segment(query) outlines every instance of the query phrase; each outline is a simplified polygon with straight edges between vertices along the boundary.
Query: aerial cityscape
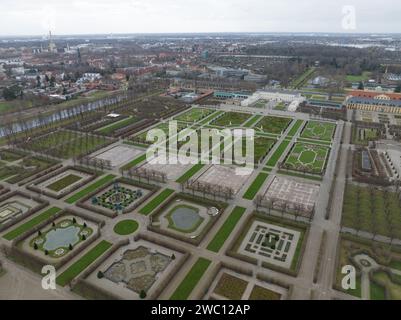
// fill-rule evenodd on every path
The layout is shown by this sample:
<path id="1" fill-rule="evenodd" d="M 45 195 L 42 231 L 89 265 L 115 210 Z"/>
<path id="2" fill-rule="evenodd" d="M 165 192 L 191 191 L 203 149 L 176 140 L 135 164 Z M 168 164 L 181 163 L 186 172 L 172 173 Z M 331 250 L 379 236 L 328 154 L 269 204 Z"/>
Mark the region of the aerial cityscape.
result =
<path id="1" fill-rule="evenodd" d="M 337 19 L 327 20 L 327 30 L 295 19 L 285 27 L 278 27 L 273 12 L 266 13 L 266 28 L 262 29 L 264 12 L 244 11 L 244 22 L 236 27 L 242 8 L 237 0 L 221 21 L 204 28 L 196 11 L 171 12 L 171 20 L 182 19 L 182 31 L 177 20 L 164 28 L 156 23 L 157 17 L 168 14 L 166 5 L 177 11 L 188 2 L 176 1 L 121 1 L 121 6 L 107 13 L 110 2 L 100 1 L 83 23 L 78 8 L 90 10 L 92 0 L 54 5 L 44 0 L 23 9 L 23 1 L 1 3 L 0 62 L 0 300 L 104 300 L 167 301 L 200 300 L 212 302 L 271 300 L 401 300 L 401 34 L 396 34 L 401 4 L 381 13 L 374 24 L 368 25 L 370 5 L 358 11 L 363 1 L 355 1 L 355 6 L 329 5 Z M 137 18 L 148 13 L 152 22 L 118 23 L 117 12 L 129 10 L 131 5 Z M 292 17 L 289 0 L 275 14 Z M 301 12 L 316 1 L 297 1 Z M 205 22 L 220 19 L 218 13 L 205 16 Z M 2 24 L 15 18 L 15 30 Z M 107 14 L 111 16 L 110 24 L 97 21 Z M 34 21 L 39 11 L 47 13 L 42 21 Z M 209 11 L 222 8 L 206 1 Z M 260 1 L 252 0 L 259 10 L 264 6 Z M 193 10 L 203 7 L 193 1 Z"/>

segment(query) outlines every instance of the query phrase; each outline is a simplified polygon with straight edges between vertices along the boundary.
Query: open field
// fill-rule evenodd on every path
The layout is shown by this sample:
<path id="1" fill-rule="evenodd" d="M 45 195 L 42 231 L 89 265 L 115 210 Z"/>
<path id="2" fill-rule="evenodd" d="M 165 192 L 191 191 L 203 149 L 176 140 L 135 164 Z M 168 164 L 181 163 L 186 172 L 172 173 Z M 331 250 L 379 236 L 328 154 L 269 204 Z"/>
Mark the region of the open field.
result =
<path id="1" fill-rule="evenodd" d="M 347 75 L 346 77 L 346 81 L 351 82 L 356 82 L 367 81 L 371 75 L 371 72 L 366 71 L 361 74 L 363 75 Z"/>

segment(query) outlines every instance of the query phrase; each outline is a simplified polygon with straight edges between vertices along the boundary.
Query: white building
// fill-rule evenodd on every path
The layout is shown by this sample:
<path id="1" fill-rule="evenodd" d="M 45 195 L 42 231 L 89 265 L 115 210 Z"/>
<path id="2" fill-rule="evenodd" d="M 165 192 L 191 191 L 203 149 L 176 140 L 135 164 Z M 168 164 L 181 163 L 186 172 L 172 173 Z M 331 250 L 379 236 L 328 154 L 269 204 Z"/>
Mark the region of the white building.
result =
<path id="1" fill-rule="evenodd" d="M 248 107 L 260 100 L 274 101 L 280 103 L 278 102 L 290 103 L 289 111 L 296 111 L 299 105 L 306 100 L 301 94 L 295 93 L 291 93 L 267 91 L 258 91 L 247 99 L 242 101 L 241 104 L 244 107 Z"/>

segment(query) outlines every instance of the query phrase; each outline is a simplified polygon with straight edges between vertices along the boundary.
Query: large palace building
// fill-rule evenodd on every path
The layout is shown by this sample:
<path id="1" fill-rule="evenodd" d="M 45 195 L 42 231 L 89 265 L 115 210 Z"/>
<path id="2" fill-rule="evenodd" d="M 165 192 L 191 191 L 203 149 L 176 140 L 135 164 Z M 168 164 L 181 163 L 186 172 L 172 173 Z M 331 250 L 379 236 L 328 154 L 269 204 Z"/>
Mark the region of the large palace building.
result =
<path id="1" fill-rule="evenodd" d="M 348 109 L 356 109 L 361 110 L 381 112 L 390 113 L 397 113 L 401 114 L 401 94 L 397 93 L 386 93 L 382 92 L 370 91 L 357 90 L 349 93 L 348 97 L 346 101 L 346 105 Z"/>

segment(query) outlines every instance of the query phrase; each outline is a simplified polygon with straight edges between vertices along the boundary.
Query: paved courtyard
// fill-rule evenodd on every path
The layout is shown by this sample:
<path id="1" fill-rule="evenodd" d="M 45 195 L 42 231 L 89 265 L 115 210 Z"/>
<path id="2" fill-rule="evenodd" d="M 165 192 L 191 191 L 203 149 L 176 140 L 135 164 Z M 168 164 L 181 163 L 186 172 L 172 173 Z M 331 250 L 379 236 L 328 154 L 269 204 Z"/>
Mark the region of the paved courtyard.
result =
<path id="1" fill-rule="evenodd" d="M 264 196 L 266 199 L 273 200 L 271 199 L 278 200 L 277 206 L 284 202 L 290 205 L 292 210 L 297 204 L 301 204 L 303 206 L 308 210 L 312 210 L 317 200 L 319 193 L 320 186 L 315 184 L 303 183 L 290 179 L 282 177 L 275 177 L 269 187 Z"/>
<path id="2" fill-rule="evenodd" d="M 135 158 L 140 155 L 143 151 L 140 150 L 130 146 L 120 145 L 92 157 L 97 159 L 106 161 L 110 161 L 112 167 L 118 167 L 127 162 L 134 159 Z"/>
<path id="3" fill-rule="evenodd" d="M 186 164 L 186 165 L 178 163 L 179 164 L 164 164 L 152 163 L 148 162 L 143 165 L 139 168 L 143 169 L 156 171 L 161 173 L 165 173 L 168 180 L 176 180 L 180 177 L 186 172 L 190 169 L 192 168 L 193 164 Z"/>
<path id="4" fill-rule="evenodd" d="M 232 188 L 236 195 L 244 185 L 247 182 L 251 175 L 242 175 L 238 174 L 238 167 L 233 166 L 213 165 L 196 180 L 202 183 L 206 183 L 216 185 L 221 185 L 228 188 Z"/>

